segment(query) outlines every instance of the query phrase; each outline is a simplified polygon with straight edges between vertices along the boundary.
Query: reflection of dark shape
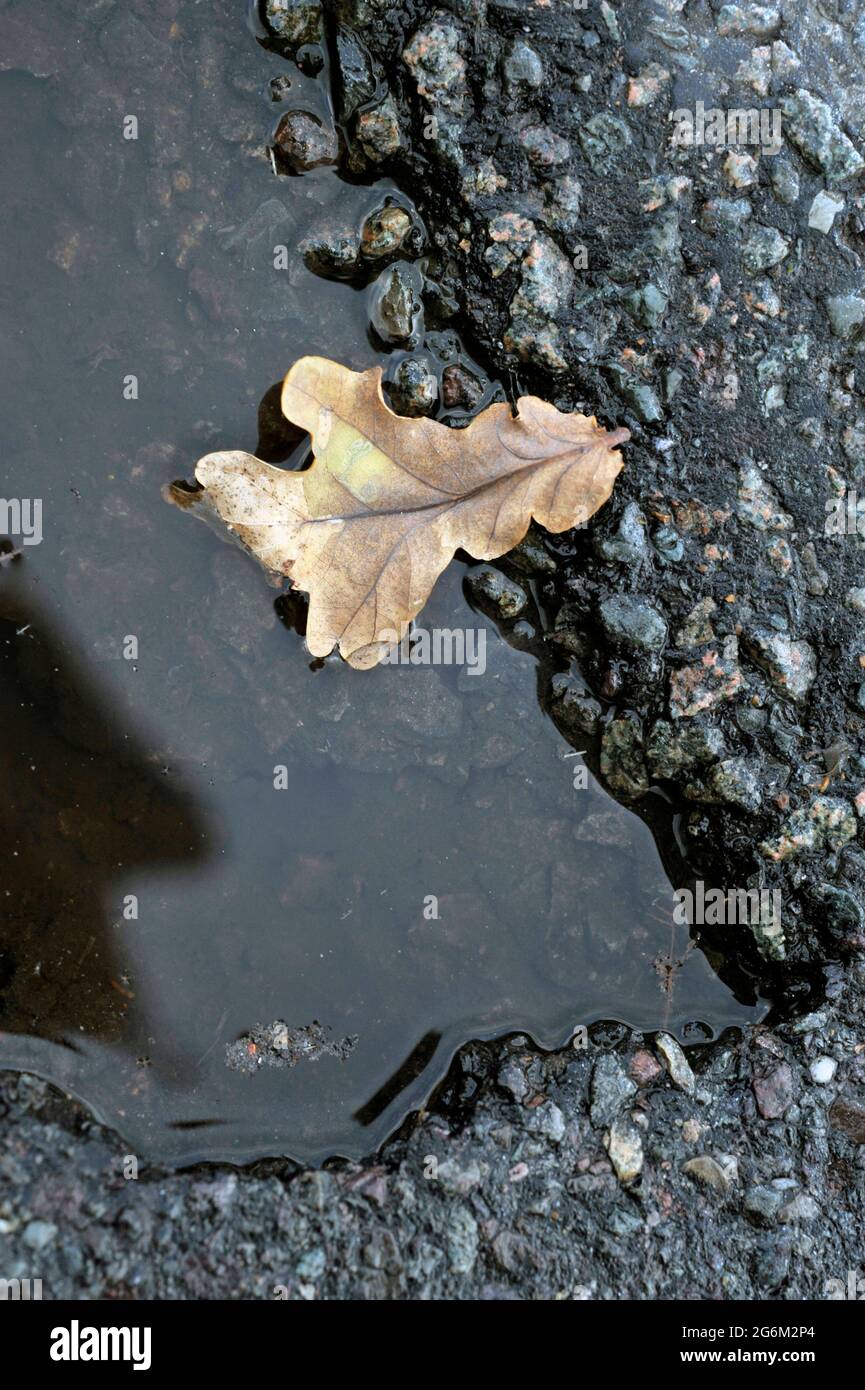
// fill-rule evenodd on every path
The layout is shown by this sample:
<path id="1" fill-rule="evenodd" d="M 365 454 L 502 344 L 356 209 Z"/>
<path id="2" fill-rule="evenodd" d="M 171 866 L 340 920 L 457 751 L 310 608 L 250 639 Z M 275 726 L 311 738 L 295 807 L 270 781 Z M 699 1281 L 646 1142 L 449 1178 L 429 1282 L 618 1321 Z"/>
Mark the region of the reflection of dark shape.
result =
<path id="1" fill-rule="evenodd" d="M 3 791 L 0 814 L 3 873 L 0 882 L 0 1030 L 73 1043 L 82 1032 L 113 1040 L 120 1035 L 135 994 L 135 982 L 123 980 L 112 934 L 145 930 L 142 921 L 123 921 L 121 896 L 142 868 L 194 863 L 201 856 L 202 822 L 187 794 L 176 791 L 158 767 L 151 768 L 134 736 L 122 730 L 34 599 L 19 563 L 0 573 L 0 773 Z"/>
<path id="2" fill-rule="evenodd" d="M 309 604 L 308 597 L 299 590 L 290 590 L 275 601 L 274 607 L 280 621 L 285 627 L 301 636 L 306 636 Z"/>
<path id="3" fill-rule="evenodd" d="M 258 412 L 258 427 L 259 437 L 255 452 L 258 457 L 269 463 L 285 463 L 296 450 L 301 441 L 306 441 L 303 453 L 308 458 L 309 445 L 306 433 L 287 419 L 281 408 L 282 381 L 274 384 L 260 400 Z M 299 468 L 300 463 L 294 465 Z"/>
<path id="4" fill-rule="evenodd" d="M 385 1083 L 352 1117 L 362 1125 L 368 1126 L 387 1110 L 391 1103 L 423 1073 L 433 1060 L 441 1040 L 441 1034 L 435 1031 L 431 1031 L 425 1034 L 410 1054 L 397 1070 Z"/>
<path id="5" fill-rule="evenodd" d="M 666 948 L 656 959 L 655 965 L 664 1002 L 664 1026 L 671 1015 L 678 976 L 691 951 L 699 946 L 717 975 L 740 1002 L 753 1005 L 758 995 L 746 962 L 730 953 L 728 942 L 713 940 L 711 931 L 704 927 L 697 929 L 676 924 L 672 914 L 673 890 L 693 884 L 695 867 L 687 862 L 676 830 L 677 808 L 667 794 L 656 787 L 638 801 L 627 805 L 629 810 L 649 826 L 670 885 L 669 904 L 659 918 L 657 901 L 646 915 L 646 922 L 653 921 L 669 930 Z M 545 714 L 552 719 L 561 734 L 580 752 L 592 774 L 602 784 L 599 734 L 590 735 L 570 728 L 552 698 L 552 676 L 570 670 L 570 657 L 559 655 L 544 638 L 550 620 L 537 591 L 530 593 L 530 602 L 517 620 L 503 618 L 492 605 L 482 607 L 505 641 L 518 649 L 531 652 L 538 661 L 538 701 Z M 505 557 L 495 567 L 514 580 L 522 578 Z M 465 583 L 464 594 L 472 607 L 479 607 L 478 592 Z M 739 942 L 739 949 L 744 957 L 746 942 Z M 587 950 L 592 948 L 587 938 Z"/>

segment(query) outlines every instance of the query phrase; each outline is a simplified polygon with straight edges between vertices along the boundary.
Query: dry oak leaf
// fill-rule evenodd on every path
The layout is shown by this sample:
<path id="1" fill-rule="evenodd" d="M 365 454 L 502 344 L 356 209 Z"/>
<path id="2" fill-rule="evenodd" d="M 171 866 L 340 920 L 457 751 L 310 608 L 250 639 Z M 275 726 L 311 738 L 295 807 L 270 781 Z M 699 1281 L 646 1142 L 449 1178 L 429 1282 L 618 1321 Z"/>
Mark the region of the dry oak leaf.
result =
<path id="1" fill-rule="evenodd" d="M 312 656 L 325 657 L 337 646 L 350 666 L 368 670 L 404 635 L 430 595 L 436 580 L 459 548 L 484 561 L 502 556 L 524 537 L 532 517 L 551 532 L 560 532 L 588 518 L 608 499 L 623 462 L 615 446 L 631 437 L 625 428 L 606 433 L 593 418 L 563 412 L 534 396 L 521 397 L 516 417 L 505 402 L 491 405 L 462 430 L 433 421 L 396 416 L 383 400 L 380 367 L 358 374 L 326 358 L 302 357 L 283 381 L 282 408 L 288 419 L 311 434 L 315 462 L 301 473 L 280 469 L 243 452 L 213 452 L 197 462 L 196 477 L 221 518 L 266 567 L 289 578 L 310 600 L 306 640 Z"/>

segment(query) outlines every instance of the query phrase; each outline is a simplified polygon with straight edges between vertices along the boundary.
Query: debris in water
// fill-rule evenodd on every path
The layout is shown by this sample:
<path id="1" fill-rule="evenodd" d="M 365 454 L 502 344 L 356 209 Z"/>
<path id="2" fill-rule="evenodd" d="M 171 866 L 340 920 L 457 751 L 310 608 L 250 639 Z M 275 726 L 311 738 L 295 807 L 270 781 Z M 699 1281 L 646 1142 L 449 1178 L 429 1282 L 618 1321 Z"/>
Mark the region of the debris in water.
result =
<path id="1" fill-rule="evenodd" d="M 301 1059 L 315 1061 L 326 1055 L 334 1056 L 342 1061 L 346 1060 L 354 1049 L 358 1039 L 356 1035 L 337 1041 L 330 1040 L 327 1035 L 329 1031 L 316 1020 L 306 1027 L 290 1028 L 283 1020 L 276 1020 L 268 1026 L 257 1025 L 246 1035 L 226 1046 L 226 1064 L 230 1069 L 252 1073 L 264 1066 L 293 1068 Z"/>

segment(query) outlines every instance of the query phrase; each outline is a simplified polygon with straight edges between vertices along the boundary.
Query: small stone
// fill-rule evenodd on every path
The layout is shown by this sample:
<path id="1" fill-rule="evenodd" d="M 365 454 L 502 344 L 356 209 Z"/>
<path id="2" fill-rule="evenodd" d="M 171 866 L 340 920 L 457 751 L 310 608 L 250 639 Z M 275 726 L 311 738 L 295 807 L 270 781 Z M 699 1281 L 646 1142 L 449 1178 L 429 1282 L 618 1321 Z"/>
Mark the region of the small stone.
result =
<path id="1" fill-rule="evenodd" d="M 649 328 L 654 328 L 659 325 L 668 307 L 668 297 L 656 286 L 651 283 L 635 292 L 626 302 L 629 308 L 638 322 Z"/>
<path id="2" fill-rule="evenodd" d="M 536 233 L 534 224 L 507 214 L 491 221 L 489 232 L 492 245 L 486 254 L 491 263 L 500 265 L 502 270 L 519 256 L 521 262 L 519 283 L 510 303 L 510 321 L 504 334 L 504 347 L 513 356 L 557 372 L 566 370 L 567 362 L 562 353 L 557 317 L 570 298 L 574 283 L 574 272 L 569 260 L 550 238 Z"/>
<path id="3" fill-rule="evenodd" d="M 33 1220 L 26 1225 L 22 1233 L 22 1239 L 29 1248 L 35 1251 L 41 1251 L 53 1242 L 57 1235 L 58 1227 L 52 1223 L 40 1220 Z"/>
<path id="4" fill-rule="evenodd" d="M 860 173 L 865 169 L 865 161 L 835 121 L 831 109 L 828 104 L 801 88 L 793 95 L 782 99 L 781 104 L 785 132 L 804 157 L 821 172 L 830 184 L 839 183 Z"/>
<path id="5" fill-rule="evenodd" d="M 678 563 L 684 556 L 684 542 L 674 527 L 663 524 L 654 530 L 651 541 L 663 563 L 671 564 Z M 682 376 L 674 371 L 667 374 L 667 400 L 671 400 L 675 390 L 671 391 L 671 382 L 678 376 L 681 384 Z"/>
<path id="6" fill-rule="evenodd" d="M 644 514 L 635 502 L 629 502 L 626 506 L 621 521 L 613 538 L 600 538 L 596 544 L 598 551 L 605 559 L 626 565 L 638 564 L 647 552 L 646 520 Z"/>
<path id="7" fill-rule="evenodd" d="M 782 19 L 780 9 L 773 5 L 747 4 L 725 4 L 716 16 L 716 25 L 719 34 L 724 37 L 750 34 L 759 39 L 771 38 L 777 35 L 781 27 Z"/>
<path id="8" fill-rule="evenodd" d="M 770 178 L 775 196 L 783 205 L 792 206 L 798 200 L 800 192 L 800 180 L 797 172 L 789 162 L 784 159 L 774 158 L 771 163 Z"/>
<path id="9" fill-rule="evenodd" d="M 728 1153 L 716 1152 L 715 1159 L 726 1177 L 729 1184 L 733 1185 L 739 1182 L 739 1166 L 737 1156 Z"/>
<path id="10" fill-rule="evenodd" d="M 593 168 L 601 167 L 610 160 L 623 153 L 632 143 L 632 138 L 628 127 L 622 119 L 609 112 L 600 112 L 591 118 L 580 127 L 579 136 L 585 155 Z"/>
<path id="11" fill-rule="evenodd" d="M 469 571 L 466 577 L 466 584 L 472 598 L 483 608 L 492 606 L 503 618 L 510 619 L 517 617 L 526 608 L 528 601 L 523 589 L 500 571 L 490 566 L 480 566 Z"/>
<path id="12" fill-rule="evenodd" d="M 419 95 L 425 99 L 432 109 L 445 116 L 457 116 L 463 109 L 466 97 L 466 62 L 460 53 L 461 33 L 449 16 L 442 14 L 434 18 L 432 22 L 418 30 L 403 54 L 403 60 L 413 74 Z"/>
<path id="13" fill-rule="evenodd" d="M 373 287 L 370 306 L 370 320 L 374 329 L 383 342 L 393 345 L 408 344 L 414 338 L 420 312 L 419 294 L 421 281 L 419 273 L 414 266 L 401 262 L 385 271 Z"/>
<path id="14" fill-rule="evenodd" d="M 462 364 L 449 364 L 442 372 L 442 402 L 446 409 L 457 409 L 472 410 L 480 403 L 484 394 L 484 385 L 475 374 Z"/>
<path id="15" fill-rule="evenodd" d="M 545 546 L 542 535 L 533 525 L 521 542 L 508 553 L 508 560 L 524 573 L 533 574 L 540 572 L 551 574 L 557 573 L 558 567 L 556 561 Z"/>
<path id="16" fill-rule="evenodd" d="M 721 802 L 739 807 L 747 811 L 756 812 L 761 808 L 763 797 L 763 781 L 760 764 L 753 760 L 743 757 L 735 757 L 723 761 L 713 768 L 708 779 L 708 785 L 711 791 Z"/>
<path id="17" fill-rule="evenodd" d="M 565 1118 L 561 1108 L 549 1101 L 531 1113 L 533 1118 L 532 1130 L 546 1137 L 552 1144 L 560 1144 L 565 1137 L 567 1130 Z"/>
<path id="18" fill-rule="evenodd" d="M 535 90 L 542 85 L 544 78 L 544 65 L 538 53 L 525 41 L 518 39 L 513 44 L 504 62 L 503 69 L 506 86 L 511 89 L 525 88 Z"/>
<path id="19" fill-rule="evenodd" d="M 743 248 L 742 257 L 746 269 L 752 273 L 758 273 L 779 264 L 784 260 L 790 249 L 791 241 L 775 228 L 757 224 L 749 233 Z"/>
<path id="20" fill-rule="evenodd" d="M 812 1080 L 818 1085 L 826 1085 L 832 1082 L 837 1070 L 837 1062 L 832 1058 L 824 1055 L 812 1062 L 809 1069 Z"/>
<path id="21" fill-rule="evenodd" d="M 792 516 L 783 511 L 776 495 L 759 467 L 751 461 L 746 461 L 740 467 L 737 501 L 737 512 L 757 530 L 776 530 L 789 529 L 792 525 Z"/>
<path id="22" fill-rule="evenodd" d="M 841 437 L 841 445 L 845 455 L 852 462 L 857 465 L 865 459 L 865 427 L 860 423 L 853 425 L 846 426 Z"/>
<path id="23" fill-rule="evenodd" d="M 319 0 L 265 0 L 264 11 L 265 22 L 273 34 L 296 48 L 305 44 L 322 42 L 323 36 L 323 25 L 322 6 Z"/>
<path id="24" fill-rule="evenodd" d="M 597 732 L 603 711 L 600 703 L 586 691 L 581 682 L 564 673 L 557 673 L 552 680 L 552 714 L 558 726 L 569 732 L 580 732 L 592 736 Z"/>
<path id="25" fill-rule="evenodd" d="M 775 862 L 783 862 L 820 849 L 827 845 L 833 849 L 839 849 L 856 837 L 857 829 L 856 815 L 850 803 L 840 798 L 823 796 L 816 798 L 810 807 L 796 810 L 783 825 L 778 836 L 771 840 L 762 842 L 759 847 L 763 856 Z"/>
<path id="26" fill-rule="evenodd" d="M 817 597 L 823 597 L 829 589 L 829 573 L 820 566 L 814 544 L 810 542 L 804 546 L 802 553 L 803 566 L 807 575 L 807 588 L 810 595 Z"/>
<path id="27" fill-rule="evenodd" d="M 643 1164 L 643 1152 L 641 1132 L 635 1123 L 627 1116 L 619 1116 L 613 1122 L 605 1141 L 610 1159 L 620 1182 L 624 1185 L 630 1185 L 640 1176 Z"/>
<path id="28" fill-rule="evenodd" d="M 620 28 L 615 10 L 608 2 L 608 0 L 601 0 L 600 8 L 601 14 L 610 36 L 615 43 L 619 43 L 622 37 Z"/>
<path id="29" fill-rule="evenodd" d="M 697 720 L 689 721 L 684 725 L 676 725 L 664 720 L 658 720 L 652 728 L 647 742 L 646 755 L 649 768 L 654 776 L 666 780 L 676 780 L 683 771 L 690 771 L 716 761 L 723 755 L 725 748 L 723 732 L 715 725 L 705 724 Z"/>
<path id="30" fill-rule="evenodd" d="M 579 215 L 582 201 L 582 186 L 577 179 L 569 175 L 563 175 L 544 185 L 545 198 L 543 220 L 548 227 L 568 238 L 574 238 L 580 225 Z M 579 244 L 570 248 L 572 252 L 579 248 Z"/>
<path id="31" fill-rule="evenodd" d="M 724 174 L 729 184 L 735 188 L 740 189 L 752 186 L 756 182 L 758 162 L 753 156 L 733 151 L 728 156 L 723 165 Z"/>
<path id="32" fill-rule="evenodd" d="M 398 365 L 392 379 L 388 382 L 388 392 L 392 405 L 398 414 L 410 417 L 419 417 L 428 415 L 435 407 L 438 399 L 438 385 L 437 378 L 423 358 L 406 358 Z"/>
<path id="33" fill-rule="evenodd" d="M 361 234 L 361 251 L 368 259 L 382 259 L 396 254 L 403 246 L 412 232 L 412 222 L 408 213 L 401 207 L 394 205 L 388 205 L 370 215 L 364 222 Z"/>
<path id="34" fill-rule="evenodd" d="M 821 191 L 815 196 L 810 209 L 808 222 L 809 228 L 816 230 L 827 235 L 832 229 L 835 218 L 843 209 L 845 205 L 844 197 L 833 195 L 825 191 Z"/>
<path id="35" fill-rule="evenodd" d="M 630 79 L 627 92 L 627 101 L 629 106 L 639 108 L 651 106 L 662 93 L 666 84 L 670 79 L 670 72 L 659 64 L 651 62 L 642 67 L 637 77 Z"/>
<path id="36" fill-rule="evenodd" d="M 675 637 L 676 646 L 685 649 L 713 642 L 716 637 L 711 620 L 718 608 L 716 601 L 709 596 L 705 596 L 692 608 Z"/>
<path id="37" fill-rule="evenodd" d="M 738 661 L 738 639 L 732 635 L 725 639 L 720 651 L 716 648 L 707 648 L 697 664 L 674 671 L 670 678 L 670 712 L 673 718 L 689 718 L 716 705 L 722 701 L 734 698 L 741 688 L 743 680 Z"/>
<path id="38" fill-rule="evenodd" d="M 603 730 L 600 764 L 602 776 L 606 779 L 612 789 L 626 799 L 633 800 L 642 797 L 649 789 L 649 780 L 643 757 L 641 733 L 636 723 L 626 717 L 610 721 Z"/>
<path id="39" fill-rule="evenodd" d="M 772 70 L 777 77 L 790 80 L 801 66 L 801 61 L 793 50 L 784 41 L 777 40 L 772 43 Z"/>
<path id="40" fill-rule="evenodd" d="M 696 1084 L 693 1072 L 679 1043 L 669 1034 L 659 1033 L 656 1039 L 656 1045 L 672 1081 L 676 1088 L 688 1094 L 693 1094 Z"/>
<path id="41" fill-rule="evenodd" d="M 792 1104 L 794 1096 L 794 1086 L 792 1070 L 787 1063 L 782 1063 L 765 1076 L 755 1077 L 752 1084 L 757 1105 L 761 1115 L 766 1119 L 776 1119 L 781 1117 Z"/>
<path id="42" fill-rule="evenodd" d="M 865 925 L 865 914 L 856 896 L 846 890 L 829 883 L 822 882 L 813 884 L 810 892 L 822 909 L 822 924 L 834 942 L 842 944 L 852 939 L 861 939 Z"/>
<path id="43" fill-rule="evenodd" d="M 647 27 L 649 32 L 655 35 L 669 48 L 675 52 L 681 52 L 690 47 L 692 40 L 692 35 L 681 22 L 666 15 L 657 14 L 652 17 Z"/>
<path id="44" fill-rule="evenodd" d="M 746 294 L 746 301 L 756 315 L 766 318 L 773 319 L 780 317 L 783 308 L 783 304 L 772 283 L 768 278 L 763 278 L 756 281 L 751 295 Z M 767 361 L 771 360 L 769 354 L 762 360 Z"/>
<path id="45" fill-rule="evenodd" d="M 564 162 L 571 157 L 571 148 L 569 142 L 544 125 L 532 125 L 525 128 L 519 135 L 519 141 L 531 164 L 538 169 L 551 168 Z"/>
<path id="46" fill-rule="evenodd" d="M 274 146 L 295 172 L 302 172 L 319 166 L 336 164 L 339 154 L 339 141 L 336 131 L 311 112 L 295 110 L 286 113 L 279 122 L 274 139 Z"/>
<path id="47" fill-rule="evenodd" d="M 807 642 L 794 640 L 784 634 L 768 628 L 752 628 L 747 637 L 746 647 L 750 655 L 767 673 L 773 684 L 781 691 L 794 700 L 801 701 L 805 699 L 816 677 L 816 654 Z"/>
<path id="48" fill-rule="evenodd" d="M 345 278 L 351 276 L 357 267 L 360 250 L 360 238 L 356 231 L 344 227 L 320 232 L 301 241 L 298 248 L 308 267 L 316 273 L 326 277 Z"/>
<path id="49" fill-rule="evenodd" d="M 404 146 L 397 108 L 392 97 L 388 96 L 376 108 L 359 112 L 356 123 L 356 135 L 368 159 L 375 163 L 380 163 L 398 153 Z"/>
<path id="50" fill-rule="evenodd" d="M 748 199 L 717 198 L 707 201 L 703 206 L 700 218 L 701 229 L 709 234 L 724 233 L 734 233 L 741 229 L 752 216 L 752 206 Z"/>
<path id="51" fill-rule="evenodd" d="M 849 1097 L 841 1096 L 834 1101 L 828 1113 L 829 1122 L 835 1130 L 843 1134 L 855 1144 L 860 1145 L 865 1144 L 865 1106 Z"/>
<path id="52" fill-rule="evenodd" d="M 800 1193 L 782 1207 L 778 1215 L 779 1222 L 783 1224 L 789 1224 L 802 1221 L 812 1221 L 820 1214 L 820 1210 L 815 1200 L 808 1194 Z"/>
<path id="53" fill-rule="evenodd" d="M 780 537 L 776 537 L 767 543 L 766 552 L 770 563 L 779 575 L 784 576 L 790 573 L 793 566 L 793 553 L 787 541 Z"/>
<path id="54" fill-rule="evenodd" d="M 307 1282 L 314 1282 L 324 1274 L 326 1267 L 326 1257 L 325 1252 L 320 1246 L 303 1255 L 296 1266 L 297 1277 Z"/>
<path id="55" fill-rule="evenodd" d="M 784 1201 L 784 1192 L 768 1185 L 761 1185 L 751 1188 L 746 1194 L 744 1200 L 744 1208 L 750 1214 L 758 1218 L 764 1224 L 771 1225 L 775 1221 Z"/>
<path id="56" fill-rule="evenodd" d="M 856 329 L 865 321 L 865 299 L 851 293 L 840 296 L 830 296 L 825 300 L 827 312 L 833 334 L 844 339 L 851 337 Z"/>
<path id="57" fill-rule="evenodd" d="M 449 1158 L 439 1162 L 436 1172 L 436 1178 L 445 1191 L 460 1196 L 466 1196 L 482 1182 L 482 1174 L 478 1163 L 473 1160 L 462 1162 L 455 1158 Z"/>
<path id="58" fill-rule="evenodd" d="M 596 1063 L 592 1074 L 590 1112 L 591 1123 L 597 1128 L 607 1128 L 631 1100 L 637 1089 L 635 1083 L 627 1077 L 617 1055 L 613 1053 L 603 1053 Z"/>
<path id="59" fill-rule="evenodd" d="M 662 1068 L 653 1055 L 647 1049 L 639 1049 L 632 1057 L 629 1068 L 630 1076 L 641 1089 L 655 1082 L 662 1073 Z"/>
<path id="60" fill-rule="evenodd" d="M 616 363 L 612 363 L 606 367 L 618 393 L 643 423 L 653 423 L 663 419 L 664 413 L 657 395 L 653 387 Z"/>
<path id="61" fill-rule="evenodd" d="M 518 1102 L 522 1102 L 529 1095 L 530 1087 L 524 1070 L 515 1060 L 511 1059 L 504 1063 L 497 1075 L 498 1085 L 508 1092 Z"/>
<path id="62" fill-rule="evenodd" d="M 667 638 L 667 626 L 661 614 L 647 602 L 628 595 L 615 595 L 601 602 L 599 613 L 601 624 L 606 637 L 611 643 L 638 651 L 650 652 L 663 650 Z"/>
<path id="63" fill-rule="evenodd" d="M 811 1012 L 792 1020 L 787 1024 L 788 1031 L 800 1036 L 823 1031 L 827 1026 L 829 1019 L 825 1010 Z"/>
<path id="64" fill-rule="evenodd" d="M 728 1175 L 717 1161 L 707 1153 L 695 1157 L 685 1162 L 682 1171 L 692 1177 L 703 1186 L 707 1186 L 722 1194 L 727 1194 L 731 1185 Z"/>
<path id="65" fill-rule="evenodd" d="M 467 1275 L 471 1273 L 477 1258 L 479 1238 L 477 1222 L 468 1207 L 461 1203 L 451 1208 L 445 1232 L 445 1240 L 449 1267 L 455 1275 Z"/>

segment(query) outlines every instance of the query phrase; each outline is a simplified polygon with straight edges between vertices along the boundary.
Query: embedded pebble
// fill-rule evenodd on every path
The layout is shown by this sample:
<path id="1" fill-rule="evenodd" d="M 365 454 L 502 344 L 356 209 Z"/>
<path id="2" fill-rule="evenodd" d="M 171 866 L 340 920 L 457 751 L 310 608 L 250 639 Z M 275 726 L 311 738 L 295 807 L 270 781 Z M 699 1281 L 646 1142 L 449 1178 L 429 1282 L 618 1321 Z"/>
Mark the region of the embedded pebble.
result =
<path id="1" fill-rule="evenodd" d="M 725 1194 L 730 1188 L 730 1179 L 722 1166 L 711 1155 L 703 1154 L 688 1160 L 683 1164 L 682 1171 L 692 1177 L 702 1185 L 709 1187 L 720 1193 Z"/>
<path id="2" fill-rule="evenodd" d="M 846 202 L 843 197 L 834 196 L 826 191 L 822 191 L 815 196 L 810 208 L 808 222 L 809 227 L 822 233 L 827 234 L 831 231 L 836 217 L 843 209 Z"/>
<path id="3" fill-rule="evenodd" d="M 827 1085 L 833 1080 L 837 1069 L 837 1063 L 833 1058 L 826 1056 L 821 1056 L 811 1063 L 809 1070 L 813 1081 L 819 1085 Z"/>
<path id="4" fill-rule="evenodd" d="M 422 358 L 406 358 L 398 366 L 387 387 L 392 405 L 398 414 L 410 417 L 426 416 L 435 408 L 438 398 L 438 381 L 426 360 Z"/>
<path id="5" fill-rule="evenodd" d="M 669 1034 L 661 1033 L 656 1038 L 655 1045 L 665 1065 L 673 1084 L 676 1088 L 689 1094 L 694 1092 L 696 1083 L 694 1074 L 679 1043 Z"/>
<path id="6" fill-rule="evenodd" d="M 643 1163 L 643 1145 L 640 1130 L 629 1116 L 619 1116 L 613 1122 L 605 1141 L 609 1157 L 619 1180 L 624 1185 L 630 1185 L 638 1179 L 642 1171 Z"/>
<path id="7" fill-rule="evenodd" d="M 303 172 L 317 167 L 336 163 L 339 155 L 339 141 L 335 129 L 313 113 L 301 110 L 294 110 L 286 113 L 279 122 L 274 138 L 274 146 L 296 172 Z"/>

